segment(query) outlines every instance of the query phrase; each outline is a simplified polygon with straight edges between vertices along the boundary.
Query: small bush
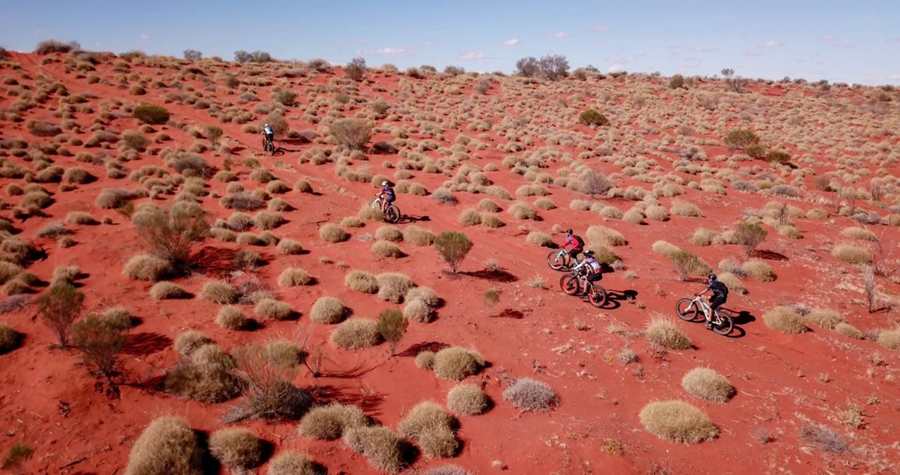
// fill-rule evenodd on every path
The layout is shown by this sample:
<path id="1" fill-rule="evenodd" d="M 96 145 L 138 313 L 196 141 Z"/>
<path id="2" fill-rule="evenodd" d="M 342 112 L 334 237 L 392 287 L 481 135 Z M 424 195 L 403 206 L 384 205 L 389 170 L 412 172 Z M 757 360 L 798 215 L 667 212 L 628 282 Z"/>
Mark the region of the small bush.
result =
<path id="1" fill-rule="evenodd" d="M 348 240 L 350 236 L 348 233 L 338 226 L 333 224 L 325 224 L 320 228 L 319 233 L 321 238 L 328 242 L 335 243 L 343 242 Z"/>
<path id="2" fill-rule="evenodd" d="M 195 434 L 184 420 L 173 417 L 161 417 L 154 420 L 141 434 L 132 447 L 127 466 L 124 475 L 202 475 L 204 471 L 204 453 Z"/>
<path id="3" fill-rule="evenodd" d="M 363 150 L 371 138 L 371 126 L 366 121 L 358 119 L 348 118 L 335 121 L 330 127 L 330 132 L 339 145 L 355 150 Z"/>
<path id="4" fill-rule="evenodd" d="M 377 277 L 378 287 L 378 297 L 383 300 L 397 304 L 402 303 L 405 296 L 414 285 L 412 281 L 405 275 L 397 273 L 382 273 Z"/>
<path id="5" fill-rule="evenodd" d="M 582 112 L 579 116 L 579 122 L 582 124 L 592 126 L 604 126 L 609 124 L 608 118 L 604 115 L 593 109 L 589 109 Z"/>
<path id="6" fill-rule="evenodd" d="M 75 41 L 63 42 L 56 40 L 50 39 L 48 40 L 44 40 L 38 43 L 34 51 L 34 53 L 42 55 L 53 53 L 68 53 L 74 50 L 79 50 L 81 47 L 79 43 Z"/>
<path id="7" fill-rule="evenodd" d="M 435 235 L 431 232 L 414 225 L 411 225 L 403 230 L 403 241 L 416 246 L 430 246 L 434 241 Z"/>
<path id="8" fill-rule="evenodd" d="M 489 400 L 485 393 L 477 386 L 468 384 L 460 384 L 451 389 L 447 397 L 447 407 L 453 412 L 460 415 L 471 416 L 483 414 L 489 408 Z"/>
<path id="9" fill-rule="evenodd" d="M 741 272 L 749 277 L 761 282 L 770 282 L 775 280 L 775 274 L 769 265 L 764 261 L 760 259 L 750 259 L 742 264 L 740 268 Z"/>
<path id="10" fill-rule="evenodd" d="M 66 218 L 66 222 L 71 224 L 88 225 L 95 225 L 100 224 L 90 213 L 74 211 L 67 214 Z"/>
<path id="11" fill-rule="evenodd" d="M 22 335 L 16 331 L 10 326 L 4 323 L 5 324 L 0 324 L 0 355 L 8 353 L 16 349 L 21 345 Z"/>
<path id="12" fill-rule="evenodd" d="M 711 270 L 710 266 L 697 256 L 687 251 L 682 250 L 678 250 L 670 256 L 676 271 L 682 281 L 686 281 L 691 276 L 706 276 Z"/>
<path id="13" fill-rule="evenodd" d="M 677 323 L 669 319 L 659 316 L 652 317 L 645 330 L 645 337 L 651 342 L 669 349 L 682 350 L 691 349 L 693 346 L 691 342 L 679 329 Z"/>
<path id="14" fill-rule="evenodd" d="M 518 219 L 531 220 L 539 220 L 536 211 L 527 204 L 522 202 L 517 202 L 508 208 L 508 213 L 512 215 Z"/>
<path id="15" fill-rule="evenodd" d="M 151 287 L 150 294 L 154 300 L 177 299 L 189 298 L 192 295 L 176 284 L 166 281 L 158 282 Z"/>
<path id="16" fill-rule="evenodd" d="M 181 206 L 173 206 L 168 212 L 157 208 L 153 211 L 142 212 L 134 215 L 134 219 L 138 235 L 148 248 L 151 254 L 172 263 L 177 266 L 186 264 L 189 260 L 192 247 L 203 240 L 208 234 L 210 226 L 203 216 L 202 211 L 199 207 Z"/>
<path id="17" fill-rule="evenodd" d="M 355 270 L 347 274 L 345 278 L 345 284 L 352 289 L 366 293 L 373 294 L 379 292 L 379 284 L 377 279 L 371 274 L 363 271 Z"/>
<path id="18" fill-rule="evenodd" d="M 136 119 L 147 124 L 154 125 L 164 124 L 167 123 L 170 117 L 170 113 L 162 106 L 150 104 L 143 104 L 134 108 L 133 114 Z"/>
<path id="19" fill-rule="evenodd" d="M 381 312 L 378 317 L 377 326 L 377 330 L 383 340 L 387 342 L 392 356 L 395 356 L 396 344 L 400 341 L 408 326 L 408 321 L 402 313 L 396 310 L 388 309 Z"/>
<path id="20" fill-rule="evenodd" d="M 349 430 L 344 436 L 344 442 L 353 451 L 366 457 L 369 462 L 374 468 L 390 473 L 398 473 L 408 465 L 409 450 L 402 438 L 390 430 L 384 427 L 357 427 Z"/>
<path id="21" fill-rule="evenodd" d="M 377 256 L 385 258 L 400 258 L 405 256 L 398 246 L 390 242 L 384 241 L 377 241 L 371 246 L 371 251 Z"/>
<path id="22" fill-rule="evenodd" d="M 422 351 L 416 355 L 415 362 L 416 366 L 422 369 L 432 370 L 434 365 L 435 353 L 431 351 Z"/>
<path id="23" fill-rule="evenodd" d="M 791 334 L 797 334 L 805 332 L 809 330 L 807 326 L 803 322 L 802 318 L 792 307 L 780 306 L 772 309 L 763 315 L 763 319 L 767 326 L 782 333 Z"/>
<path id="24" fill-rule="evenodd" d="M 221 305 L 225 305 L 234 303 L 238 296 L 238 293 L 233 286 L 224 281 L 218 280 L 212 280 L 204 283 L 198 295 L 203 300 Z"/>
<path id="25" fill-rule="evenodd" d="M 433 368 L 436 375 L 443 379 L 455 381 L 460 381 L 471 375 L 475 374 L 481 369 L 484 364 L 484 360 L 476 353 L 457 347 L 443 348 L 434 355 Z"/>
<path id="26" fill-rule="evenodd" d="M 552 238 L 548 234 L 541 232 L 537 231 L 533 231 L 528 234 L 526 238 L 526 242 L 530 244 L 545 247 L 553 247 L 554 244 Z"/>
<path id="27" fill-rule="evenodd" d="M 83 306 L 84 294 L 71 285 L 63 283 L 55 285 L 37 301 L 38 310 L 44 322 L 56 334 L 59 345 L 64 348 L 68 346 L 69 332 L 73 324 L 80 314 Z"/>
<path id="28" fill-rule="evenodd" d="M 377 240 L 386 241 L 399 242 L 403 240 L 403 233 L 395 226 L 386 225 L 380 227 L 376 230 L 375 237 Z"/>
<path id="29" fill-rule="evenodd" d="M 316 440 L 334 440 L 340 438 L 350 429 L 369 426 L 369 420 L 363 411 L 356 406 L 334 403 L 329 405 L 316 407 L 309 411 L 301 420 L 298 431 L 301 435 Z"/>
<path id="30" fill-rule="evenodd" d="M 761 140 L 752 131 L 745 129 L 734 129 L 727 133 L 723 140 L 730 150 L 744 150 L 749 146 L 757 143 Z"/>
<path id="31" fill-rule="evenodd" d="M 668 242 L 663 240 L 660 240 L 655 242 L 652 246 L 653 252 L 660 254 L 671 259 L 679 252 L 681 251 L 681 249 Z"/>
<path id="32" fill-rule="evenodd" d="M 481 215 L 476 210 L 472 209 L 467 209 L 462 212 L 459 218 L 459 223 L 463 226 L 471 226 L 481 224 Z"/>
<path id="33" fill-rule="evenodd" d="M 320 297 L 313 305 L 310 311 L 310 318 L 313 322 L 321 324 L 336 324 L 342 322 L 348 316 L 350 312 L 339 299 L 331 297 Z"/>
<path id="34" fill-rule="evenodd" d="M 695 368 L 684 376 L 682 380 L 682 387 L 689 393 L 697 398 L 712 402 L 720 403 L 724 403 L 733 397 L 736 392 L 734 388 L 724 376 L 714 370 L 706 368 Z"/>
<path id="35" fill-rule="evenodd" d="M 182 356 L 189 356 L 198 349 L 203 346 L 211 344 L 213 342 L 200 332 L 191 330 L 183 332 L 177 336 L 173 346 Z"/>
<path id="36" fill-rule="evenodd" d="M 209 447 L 211 455 L 224 466 L 234 470 L 244 470 L 261 465 L 264 460 L 265 449 L 263 443 L 249 429 L 241 428 L 227 428 L 213 432 L 209 439 Z"/>
<path id="37" fill-rule="evenodd" d="M 612 229 L 601 226 L 590 226 L 586 232 L 586 236 L 591 244 L 600 244 L 610 246 L 621 246 L 628 243 L 621 233 Z"/>
<path id="38" fill-rule="evenodd" d="M 304 269 L 298 268 L 286 268 L 279 276 L 278 281 L 278 285 L 282 287 L 293 287 L 303 285 L 311 285 L 314 280 Z"/>
<path id="39" fill-rule="evenodd" d="M 110 384 L 113 384 L 110 378 L 114 375 L 119 356 L 126 343 L 125 329 L 115 324 L 113 320 L 93 316 L 89 316 L 78 321 L 72 328 L 72 339 L 75 347 L 85 356 L 85 360 L 94 365 Z"/>
<path id="40" fill-rule="evenodd" d="M 744 247 L 748 256 L 753 254 L 757 247 L 764 241 L 768 234 L 768 233 L 763 227 L 758 224 L 752 223 L 740 223 L 734 233 L 734 238 L 736 243 Z"/>
<path id="41" fill-rule="evenodd" d="M 503 398 L 518 408 L 524 411 L 546 412 L 557 406 L 559 402 L 556 392 L 547 384 L 530 378 L 518 378 L 503 392 Z"/>
<path id="42" fill-rule="evenodd" d="M 696 443 L 717 438 L 719 430 L 702 411 L 691 405 L 682 401 L 651 402 L 640 411 L 640 419 L 646 430 L 659 438 L 670 442 L 686 444 Z"/>
<path id="43" fill-rule="evenodd" d="M 449 204 L 455 204 L 457 201 L 452 192 L 444 188 L 438 188 L 431 194 L 430 198 L 440 203 Z"/>
<path id="44" fill-rule="evenodd" d="M 306 455 L 289 451 L 285 451 L 274 457 L 268 464 L 267 475 L 320 475 L 324 473 L 324 469 L 313 461 Z"/>
<path id="45" fill-rule="evenodd" d="M 872 264 L 873 260 L 868 251 L 862 248 L 847 244 L 843 244 L 835 247 L 832 251 L 832 256 L 844 262 L 857 265 L 860 264 Z"/>
<path id="46" fill-rule="evenodd" d="M 436 403 L 428 401 L 417 404 L 399 424 L 399 430 L 402 435 L 416 441 L 424 454 L 431 457 L 451 457 L 458 451 L 459 444 L 453 433 L 454 418 Z"/>
<path id="47" fill-rule="evenodd" d="M 853 326 L 847 323 L 840 323 L 833 329 L 837 332 L 843 335 L 851 338 L 860 340 L 864 338 L 864 334 L 859 330 Z"/>
<path id="48" fill-rule="evenodd" d="M 845 322 L 844 317 L 836 311 L 827 309 L 815 309 L 806 314 L 805 318 L 822 328 L 829 329 L 835 329 L 840 324 Z"/>
<path id="49" fill-rule="evenodd" d="M 123 270 L 123 274 L 128 277 L 134 279 L 156 282 L 174 273 L 174 268 L 170 262 L 155 256 L 147 255 L 139 255 L 131 258 L 128 262 Z"/>
<path id="50" fill-rule="evenodd" d="M 877 343 L 884 347 L 892 350 L 896 350 L 900 351 L 900 328 L 892 330 L 887 330 L 879 332 L 877 339 Z"/>
<path id="51" fill-rule="evenodd" d="M 359 318 L 351 318 L 338 325 L 332 333 L 330 339 L 333 344 L 341 348 L 352 350 L 357 350 L 367 348 L 378 344 L 383 340 L 378 329 L 378 323 L 374 320 Z"/>
<path id="52" fill-rule="evenodd" d="M 263 298 L 258 301 L 254 307 L 254 313 L 259 317 L 263 319 L 288 320 L 294 317 L 295 313 L 289 304 L 277 300 L 273 298 Z"/>
<path id="53" fill-rule="evenodd" d="M 217 315 L 216 322 L 220 327 L 231 330 L 242 330 L 247 328 L 250 326 L 251 322 L 244 314 L 242 310 L 238 307 L 229 305 L 221 308 Z"/>
<path id="54" fill-rule="evenodd" d="M 453 273 L 457 272 L 459 266 L 472 248 L 473 244 L 464 233 L 452 231 L 444 231 L 434 239 L 434 245 L 439 254 L 449 265 Z"/>

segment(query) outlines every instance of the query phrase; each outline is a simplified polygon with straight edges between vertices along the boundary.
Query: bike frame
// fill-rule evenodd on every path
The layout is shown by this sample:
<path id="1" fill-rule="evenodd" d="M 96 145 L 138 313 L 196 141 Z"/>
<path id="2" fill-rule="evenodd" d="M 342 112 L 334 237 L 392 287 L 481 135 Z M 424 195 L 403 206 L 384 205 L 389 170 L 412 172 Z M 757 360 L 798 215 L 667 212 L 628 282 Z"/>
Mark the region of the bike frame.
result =
<path id="1" fill-rule="evenodd" d="M 694 296 L 696 297 L 692 300 L 692 304 L 698 304 L 699 307 L 704 314 L 707 321 L 712 322 L 712 318 L 711 314 L 712 310 L 706 302 L 699 296 Z M 716 322 L 717 324 L 721 322 L 717 312 L 715 312 Z"/>

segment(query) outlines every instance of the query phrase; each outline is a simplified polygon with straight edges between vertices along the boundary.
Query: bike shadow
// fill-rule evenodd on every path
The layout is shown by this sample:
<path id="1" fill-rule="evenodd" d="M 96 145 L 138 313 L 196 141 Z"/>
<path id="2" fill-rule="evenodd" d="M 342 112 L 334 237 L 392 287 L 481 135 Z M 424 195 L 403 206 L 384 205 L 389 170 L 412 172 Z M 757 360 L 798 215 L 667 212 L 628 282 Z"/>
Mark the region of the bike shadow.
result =
<path id="1" fill-rule="evenodd" d="M 622 305 L 622 301 L 636 300 L 638 293 L 636 290 L 625 290 L 621 291 L 617 290 L 607 289 L 607 298 L 603 305 L 599 308 L 606 310 L 614 310 L 620 308 Z"/>
<path id="2" fill-rule="evenodd" d="M 396 224 L 407 224 L 419 222 L 430 222 L 430 217 L 426 215 L 425 216 L 405 215 L 401 215 L 401 217 L 397 220 Z"/>
<path id="3" fill-rule="evenodd" d="M 748 324 L 757 320 L 755 316 L 750 312 L 745 310 L 741 311 L 737 311 L 727 308 L 722 307 L 718 310 L 722 311 L 732 318 L 734 325 L 732 332 L 725 336 L 729 338 L 737 339 L 746 336 L 747 333 L 742 326 Z"/>

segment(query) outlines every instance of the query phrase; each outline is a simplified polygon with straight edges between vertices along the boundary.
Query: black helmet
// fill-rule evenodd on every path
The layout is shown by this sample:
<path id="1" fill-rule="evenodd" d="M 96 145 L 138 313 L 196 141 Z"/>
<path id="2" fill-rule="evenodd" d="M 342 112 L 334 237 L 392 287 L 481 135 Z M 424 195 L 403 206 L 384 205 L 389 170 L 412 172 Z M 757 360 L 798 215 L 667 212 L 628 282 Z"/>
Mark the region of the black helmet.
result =
<path id="1" fill-rule="evenodd" d="M 715 274 L 711 273 L 707 276 L 710 281 L 715 281 L 717 280 L 717 276 Z"/>
<path id="2" fill-rule="evenodd" d="M 584 253 L 585 256 L 589 257 L 593 257 L 594 255 L 594 251 L 590 250 L 585 250 Z"/>
<path id="3" fill-rule="evenodd" d="M 571 229 L 567 229 L 566 232 L 567 235 L 571 235 L 573 234 L 573 230 Z"/>

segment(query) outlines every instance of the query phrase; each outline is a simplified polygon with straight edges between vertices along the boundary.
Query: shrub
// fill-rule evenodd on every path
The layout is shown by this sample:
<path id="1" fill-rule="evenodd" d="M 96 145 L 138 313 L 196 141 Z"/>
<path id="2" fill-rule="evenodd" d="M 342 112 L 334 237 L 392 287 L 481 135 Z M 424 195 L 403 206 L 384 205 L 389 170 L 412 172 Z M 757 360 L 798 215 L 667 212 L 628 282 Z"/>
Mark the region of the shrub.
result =
<path id="1" fill-rule="evenodd" d="M 335 243 L 339 243 L 348 240 L 350 236 L 348 233 L 338 226 L 333 224 L 326 224 L 320 228 L 319 233 L 321 238 L 328 242 Z"/>
<path id="2" fill-rule="evenodd" d="M 845 229 L 841 231 L 841 235 L 847 238 L 867 241 L 876 242 L 879 240 L 874 233 L 868 229 L 856 227 L 845 228 Z"/>
<path id="3" fill-rule="evenodd" d="M 422 351 L 417 354 L 415 360 L 416 366 L 422 369 L 432 370 L 434 365 L 435 353 L 431 351 Z"/>
<path id="4" fill-rule="evenodd" d="M 670 78 L 669 84 L 669 88 L 672 89 L 684 88 L 684 78 L 681 74 L 676 74 Z"/>
<path id="5" fill-rule="evenodd" d="M 390 242 L 384 241 L 377 241 L 372 245 L 371 250 L 377 256 L 385 258 L 399 258 L 405 256 L 398 246 Z"/>
<path id="6" fill-rule="evenodd" d="M 330 127 L 330 132 L 339 145 L 355 150 L 363 150 L 371 137 L 371 126 L 365 120 L 348 118 L 335 121 Z"/>
<path id="7" fill-rule="evenodd" d="M 10 352 L 16 349 L 21 345 L 22 335 L 15 330 L 10 326 L 4 323 L 5 324 L 0 324 L 0 355 Z"/>
<path id="8" fill-rule="evenodd" d="M 508 208 L 508 213 L 519 219 L 534 220 L 539 220 L 536 211 L 527 204 L 521 202 L 517 202 Z"/>
<path id="9" fill-rule="evenodd" d="M 673 263 L 676 271 L 682 281 L 686 281 L 691 276 L 706 276 L 711 270 L 710 266 L 697 256 L 687 251 L 682 250 L 674 251 L 670 257 Z"/>
<path id="10" fill-rule="evenodd" d="M 785 151 L 779 150 L 770 150 L 765 156 L 767 162 L 774 163 L 778 163 L 782 164 L 790 162 L 791 157 L 789 153 Z"/>
<path id="11" fill-rule="evenodd" d="M 499 212 L 501 209 L 497 203 L 492 200 L 485 198 L 480 201 L 478 207 L 483 210 L 489 212 Z"/>
<path id="12" fill-rule="evenodd" d="M 664 240 L 660 240 L 655 242 L 652 246 L 653 253 L 655 252 L 671 259 L 674 256 L 681 251 L 681 249 Z"/>
<path id="13" fill-rule="evenodd" d="M 63 175 L 63 181 L 69 183 L 84 184 L 92 182 L 97 178 L 83 168 L 77 167 L 67 168 Z"/>
<path id="14" fill-rule="evenodd" d="M 81 47 L 79 43 L 75 41 L 63 42 L 56 40 L 50 39 L 48 40 L 44 40 L 38 43 L 34 51 L 34 53 L 42 55 L 53 53 L 67 53 L 76 50 L 80 50 Z"/>
<path id="15" fill-rule="evenodd" d="M 554 244 L 552 238 L 548 234 L 541 232 L 537 231 L 533 231 L 528 234 L 526 238 L 526 242 L 530 244 L 545 247 L 553 247 Z"/>
<path id="16" fill-rule="evenodd" d="M 344 442 L 353 451 L 366 457 L 370 464 L 376 469 L 391 473 L 397 473 L 408 465 L 409 450 L 402 438 L 385 427 L 357 427 L 349 430 L 344 436 Z"/>
<path id="17" fill-rule="evenodd" d="M 720 235 L 715 231 L 703 228 L 697 228 L 689 239 L 689 242 L 694 245 L 703 246 L 707 246 L 713 243 L 716 237 Z"/>
<path id="18" fill-rule="evenodd" d="M 422 300 L 412 300 L 407 297 L 408 304 L 404 309 L 403 314 L 407 319 L 418 323 L 428 323 L 432 321 L 433 317 L 433 309 Z"/>
<path id="19" fill-rule="evenodd" d="M 60 346 L 64 348 L 68 347 L 69 331 L 81 312 L 84 300 L 84 294 L 71 285 L 63 283 L 52 286 L 50 290 L 37 300 L 37 306 L 43 320 L 48 327 L 55 332 Z"/>
<path id="20" fill-rule="evenodd" d="M 452 231 L 444 231 L 434 239 L 434 244 L 435 248 L 443 259 L 448 263 L 453 273 L 457 272 L 459 266 L 472 248 L 473 244 L 464 233 Z"/>
<path id="21" fill-rule="evenodd" d="M 489 400 L 485 393 L 477 386 L 468 384 L 459 384 L 449 391 L 447 398 L 447 407 L 453 412 L 460 415 L 471 416 L 483 414 L 489 408 Z"/>
<path id="22" fill-rule="evenodd" d="M 455 204 L 458 200 L 453 196 L 452 192 L 445 188 L 438 188 L 431 194 L 430 198 L 440 203 L 447 204 Z"/>
<path id="23" fill-rule="evenodd" d="M 244 314 L 242 310 L 238 307 L 229 305 L 221 308 L 218 313 L 216 320 L 217 324 L 223 328 L 231 330 L 242 330 L 247 328 L 250 326 L 251 322 Z"/>
<path id="24" fill-rule="evenodd" d="M 503 398 L 518 408 L 524 411 L 547 412 L 559 404 L 558 397 L 555 391 L 547 384 L 530 378 L 517 378 L 503 393 Z"/>
<path id="25" fill-rule="evenodd" d="M 864 334 L 859 330 L 853 326 L 847 323 L 838 323 L 834 329 L 837 332 L 848 337 L 860 340 L 864 338 Z"/>
<path id="26" fill-rule="evenodd" d="M 352 289 L 366 293 L 373 294 L 379 292 L 379 284 L 377 279 L 371 274 L 363 271 L 355 270 L 347 274 L 345 278 L 345 284 Z"/>
<path id="27" fill-rule="evenodd" d="M 202 300 L 223 305 L 234 303 L 238 296 L 238 293 L 233 286 L 224 281 L 218 280 L 211 280 L 204 283 L 198 295 Z"/>
<path id="28" fill-rule="evenodd" d="M 768 233 L 762 226 L 756 223 L 740 223 L 734 233 L 734 238 L 736 243 L 744 247 L 748 256 L 752 255 L 756 249 L 765 239 Z"/>
<path id="29" fill-rule="evenodd" d="M 621 233 L 612 229 L 597 225 L 589 227 L 586 233 L 589 242 L 593 244 L 598 244 L 610 246 L 621 246 L 627 244 L 627 242 Z"/>
<path id="30" fill-rule="evenodd" d="M 797 334 L 805 332 L 809 330 L 807 326 L 803 322 L 802 318 L 793 308 L 785 306 L 780 306 L 772 309 L 763 315 L 763 319 L 767 326 L 782 333 L 791 334 Z"/>
<path id="31" fill-rule="evenodd" d="M 278 285 L 282 287 L 293 287 L 303 285 L 311 285 L 314 280 L 304 269 L 298 268 L 286 268 L 279 276 L 278 281 Z"/>
<path id="32" fill-rule="evenodd" d="M 750 259 L 742 264 L 740 269 L 742 273 L 755 280 L 763 282 L 770 282 L 775 280 L 775 276 L 773 271 L 769 265 L 764 261 L 760 259 Z"/>
<path id="33" fill-rule="evenodd" d="M 706 368 L 695 368 L 684 376 L 682 380 L 682 387 L 689 393 L 697 398 L 712 402 L 720 403 L 724 403 L 733 397 L 736 391 L 726 378 L 714 370 Z"/>
<path id="34" fill-rule="evenodd" d="M 201 475 L 205 473 L 204 466 L 204 453 L 195 434 L 184 420 L 173 417 L 161 417 L 154 420 L 141 434 L 132 447 L 127 466 L 125 470 L 125 475 Z"/>
<path id="35" fill-rule="evenodd" d="M 244 347 L 235 355 L 239 366 L 239 373 L 246 387 L 245 396 L 239 405 L 233 407 L 225 417 L 227 422 L 234 422 L 248 418 L 254 418 L 271 421 L 280 420 L 295 420 L 300 418 L 312 407 L 313 397 L 310 392 L 296 387 L 290 383 L 296 375 L 296 370 L 292 368 L 279 368 L 269 363 L 265 349 L 255 346 Z"/>
<path id="36" fill-rule="evenodd" d="M 736 129 L 729 131 L 723 139 L 724 143 L 728 146 L 729 150 L 742 150 L 751 145 L 758 143 L 761 140 L 752 131 L 745 129 Z"/>
<path id="37" fill-rule="evenodd" d="M 100 224 L 90 213 L 74 211 L 67 214 L 66 218 L 66 222 L 71 224 L 88 225 L 95 225 Z"/>
<path id="38" fill-rule="evenodd" d="M 333 344 L 339 347 L 350 350 L 357 350 L 366 348 L 377 345 L 381 342 L 382 338 L 378 328 L 378 323 L 374 320 L 359 318 L 351 318 L 338 325 L 332 333 L 330 339 Z"/>
<path id="39" fill-rule="evenodd" d="M 396 344 L 400 341 L 408 326 L 408 321 L 402 313 L 396 310 L 390 309 L 380 312 L 377 323 L 377 330 L 382 339 L 388 343 L 391 354 L 391 356 L 395 356 Z"/>
<path id="40" fill-rule="evenodd" d="M 405 275 L 397 273 L 383 273 L 377 276 L 378 290 L 378 297 L 383 300 L 394 303 L 402 303 L 403 299 L 410 289 L 414 287 L 413 282 Z"/>
<path id="41" fill-rule="evenodd" d="M 195 351 L 201 347 L 212 343 L 212 341 L 204 335 L 198 331 L 189 330 L 178 335 L 173 345 L 174 349 L 184 356 L 190 356 Z"/>
<path id="42" fill-rule="evenodd" d="M 702 411 L 691 405 L 682 401 L 651 402 L 640 411 L 640 419 L 646 430 L 659 438 L 670 442 L 687 444 L 696 443 L 716 438 L 719 432 L 717 428 Z"/>
<path id="43" fill-rule="evenodd" d="M 900 350 L 900 328 L 892 330 L 887 330 L 879 332 L 877 339 L 877 343 L 886 348 L 893 350 Z"/>
<path id="44" fill-rule="evenodd" d="M 167 123 L 170 117 L 170 113 L 162 106 L 150 104 L 143 104 L 134 108 L 133 113 L 135 118 L 147 124 L 156 125 Z"/>
<path id="45" fill-rule="evenodd" d="M 471 226 L 481 224 L 481 216 L 476 210 L 472 209 L 467 209 L 462 212 L 459 218 L 459 223 L 463 226 Z"/>
<path id="46" fill-rule="evenodd" d="M 457 452 L 459 445 L 452 430 L 455 419 L 440 406 L 432 402 L 427 401 L 418 404 L 414 407 L 399 425 L 399 430 L 402 435 L 415 441 L 426 455 L 432 457 L 451 457 Z"/>
<path id="47" fill-rule="evenodd" d="M 259 317 L 263 319 L 288 320 L 296 315 L 290 305 L 284 302 L 279 301 L 273 298 L 263 298 L 258 301 L 254 307 L 254 313 Z"/>
<path id="48" fill-rule="evenodd" d="M 678 350 L 684 350 L 691 349 L 693 346 L 691 342 L 679 329 L 676 322 L 658 315 L 651 318 L 645 330 L 645 336 L 650 342 L 666 348 Z"/>
<path id="49" fill-rule="evenodd" d="M 189 261 L 191 250 L 194 244 L 202 241 L 208 234 L 210 226 L 203 216 L 202 211 L 199 207 L 179 206 L 174 206 L 167 212 L 158 208 L 151 208 L 155 211 L 142 212 L 135 215 L 136 230 L 139 237 L 149 249 L 150 254 L 170 262 L 177 267 L 185 265 Z"/>
<path id="50" fill-rule="evenodd" d="M 814 309 L 804 316 L 806 319 L 814 323 L 818 326 L 827 329 L 835 329 L 840 324 L 845 322 L 844 317 L 836 311 L 827 309 Z"/>
<path id="51" fill-rule="evenodd" d="M 844 262 L 851 264 L 872 264 L 873 260 L 868 251 L 862 248 L 847 244 L 843 244 L 835 247 L 832 251 L 832 256 Z"/>
<path id="52" fill-rule="evenodd" d="M 154 300 L 177 299 L 189 298 L 192 295 L 176 284 L 166 281 L 158 282 L 151 287 L 150 294 Z"/>
<path id="53" fill-rule="evenodd" d="M 799 439 L 806 444 L 810 444 L 821 450 L 832 453 L 839 454 L 843 453 L 848 449 L 848 445 L 838 433 L 824 426 L 812 425 L 806 425 L 799 430 Z"/>
<path id="54" fill-rule="evenodd" d="M 263 443 L 249 429 L 241 428 L 227 428 L 213 432 L 209 439 L 209 447 L 211 455 L 224 466 L 236 471 L 249 469 L 261 465 L 264 460 L 265 449 Z"/>
<path id="55" fill-rule="evenodd" d="M 403 241 L 416 246 L 430 246 L 434 241 L 435 235 L 431 232 L 414 225 L 406 227 L 403 231 Z"/>
<path id="56" fill-rule="evenodd" d="M 336 324 L 342 322 L 350 313 L 349 309 L 345 307 L 339 299 L 332 297 L 320 297 L 313 305 L 310 311 L 310 318 L 313 322 L 321 324 Z"/>
<path id="57" fill-rule="evenodd" d="M 386 225 L 378 228 L 375 234 L 375 238 L 379 240 L 386 241 L 398 242 L 403 240 L 403 233 L 395 226 Z"/>
<path id="58" fill-rule="evenodd" d="M 320 475 L 324 473 L 324 469 L 313 461 L 306 455 L 289 451 L 285 451 L 274 457 L 268 464 L 267 475 Z"/>
<path id="59" fill-rule="evenodd" d="M 298 428 L 300 434 L 315 440 L 334 440 L 339 438 L 352 428 L 369 426 L 369 419 L 361 409 L 353 405 L 333 403 L 326 406 L 320 406 L 312 409 L 303 417 Z"/>
<path id="60" fill-rule="evenodd" d="M 220 201 L 221 205 L 226 208 L 242 211 L 254 211 L 264 207 L 264 201 L 261 199 L 247 192 L 239 192 L 228 196 L 223 197 Z"/>
<path id="61" fill-rule="evenodd" d="M 609 124 L 608 118 L 604 115 L 593 109 L 588 109 L 579 114 L 579 122 L 582 124 L 592 126 L 604 126 Z"/>
<path id="62" fill-rule="evenodd" d="M 111 378 L 114 374 L 119 355 L 126 343 L 125 329 L 117 325 L 112 320 L 94 316 L 89 316 L 78 321 L 72 328 L 72 339 L 75 347 L 85 356 L 85 360 L 97 367 L 101 375 L 105 377 L 108 383 L 113 384 Z"/>
<path id="63" fill-rule="evenodd" d="M 434 355 L 433 368 L 436 375 L 443 379 L 455 381 L 460 381 L 471 375 L 475 374 L 481 369 L 484 364 L 484 360 L 476 353 L 457 347 L 443 348 Z"/>

